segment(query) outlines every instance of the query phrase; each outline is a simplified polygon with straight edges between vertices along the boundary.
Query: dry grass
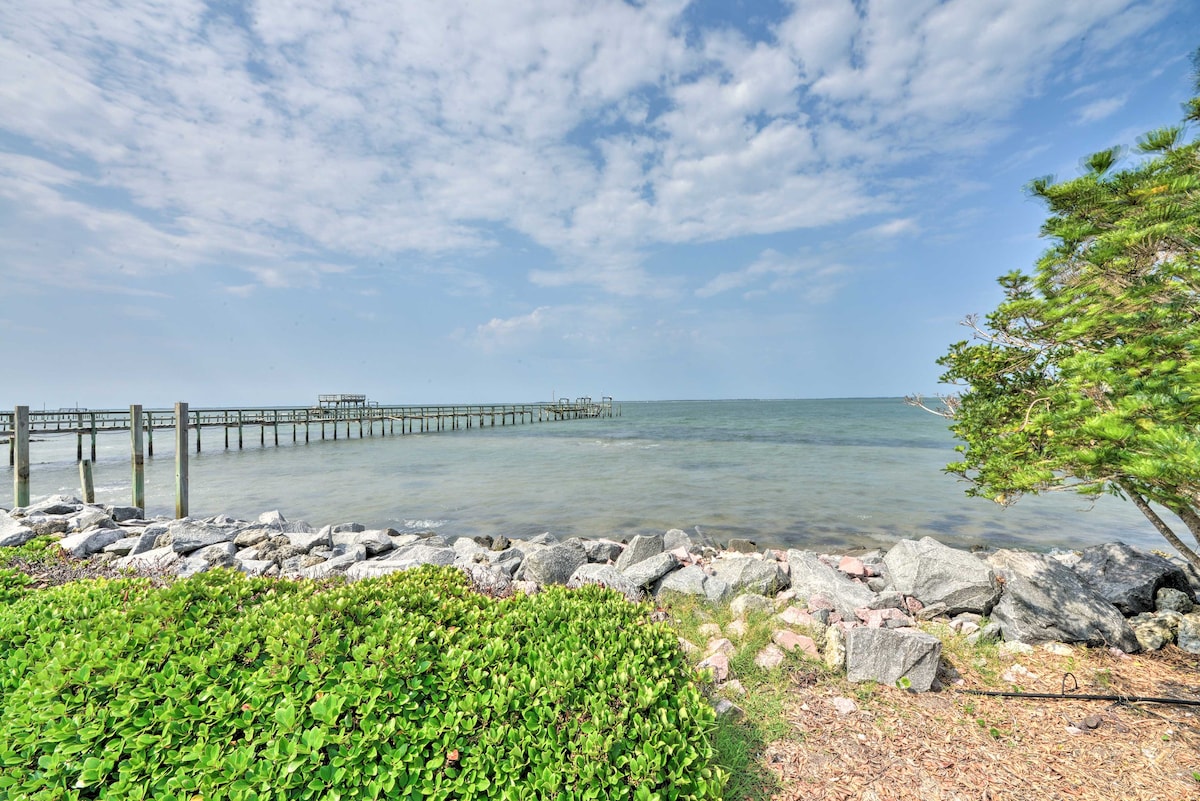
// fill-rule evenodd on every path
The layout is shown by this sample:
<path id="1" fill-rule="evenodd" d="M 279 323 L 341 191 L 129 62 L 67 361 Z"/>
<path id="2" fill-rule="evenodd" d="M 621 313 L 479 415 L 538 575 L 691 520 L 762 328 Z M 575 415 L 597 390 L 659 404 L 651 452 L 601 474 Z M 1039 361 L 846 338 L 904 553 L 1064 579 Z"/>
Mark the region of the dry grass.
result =
<path id="1" fill-rule="evenodd" d="M 1042 651 L 1014 657 L 956 648 L 951 642 L 946 649 L 946 662 L 961 674 L 961 683 L 938 692 L 914 694 L 891 687 L 849 684 L 836 678 L 789 688 L 783 712 L 790 734 L 767 745 L 760 757 L 774 787 L 736 797 L 786 799 L 919 799 L 923 801 L 1059 799 L 1200 799 L 1200 707 L 1076 700 L 996 698 L 965 694 L 962 689 L 1016 689 L 995 674 L 1018 663 L 1037 678 L 1023 678 L 1022 691 L 1060 693 L 1068 671 L 1078 679 L 1078 693 L 1174 697 L 1200 701 L 1200 658 L 1171 646 L 1157 653 L 1125 656 L 1098 649 L 1077 649 L 1068 657 Z M 858 710 L 841 715 L 830 701 L 837 696 L 854 699 Z M 1082 725 L 1091 716 L 1096 729 Z"/>

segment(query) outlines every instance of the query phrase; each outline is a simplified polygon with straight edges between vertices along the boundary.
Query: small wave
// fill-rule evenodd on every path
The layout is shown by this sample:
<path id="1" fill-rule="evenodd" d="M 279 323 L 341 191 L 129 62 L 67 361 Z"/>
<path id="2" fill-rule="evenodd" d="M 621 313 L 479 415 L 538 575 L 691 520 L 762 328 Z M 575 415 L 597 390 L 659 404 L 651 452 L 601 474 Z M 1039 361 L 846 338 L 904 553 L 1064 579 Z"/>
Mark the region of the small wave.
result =
<path id="1" fill-rule="evenodd" d="M 403 530 L 420 531 L 440 528 L 447 524 L 448 520 L 433 520 L 407 519 L 403 521 Z"/>

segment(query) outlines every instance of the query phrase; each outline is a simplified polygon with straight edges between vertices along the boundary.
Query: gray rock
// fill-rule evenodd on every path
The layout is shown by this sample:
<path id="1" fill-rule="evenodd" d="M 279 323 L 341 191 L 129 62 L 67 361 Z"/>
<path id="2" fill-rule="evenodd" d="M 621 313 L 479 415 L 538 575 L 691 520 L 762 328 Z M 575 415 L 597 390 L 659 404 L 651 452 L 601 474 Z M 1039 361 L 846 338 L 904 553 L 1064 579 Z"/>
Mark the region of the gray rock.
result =
<path id="1" fill-rule="evenodd" d="M 503 551 L 511 547 L 512 544 L 510 539 L 506 536 L 501 534 L 494 537 L 490 546 L 490 550 L 497 551 Z"/>
<path id="2" fill-rule="evenodd" d="M 459 559 L 468 563 L 474 562 L 477 555 L 482 556 L 490 553 L 490 549 L 479 544 L 473 539 L 465 537 L 459 537 L 454 542 L 452 546 L 458 556 Z"/>
<path id="3" fill-rule="evenodd" d="M 31 516 L 36 514 L 55 515 L 71 515 L 80 511 L 84 505 L 82 501 L 74 496 L 64 495 L 54 495 L 23 508 L 25 516 Z"/>
<path id="4" fill-rule="evenodd" d="M 332 534 L 331 527 L 327 526 L 315 533 L 307 532 L 284 532 L 291 546 L 302 553 L 310 553 L 313 548 L 322 547 L 332 548 Z"/>
<path id="5" fill-rule="evenodd" d="M 330 534 L 345 533 L 356 533 L 365 531 L 366 527 L 362 524 L 355 522 L 347 522 L 330 526 Z"/>
<path id="6" fill-rule="evenodd" d="M 122 523 L 134 520 L 141 520 L 145 510 L 132 506 L 106 506 L 105 510 L 111 519 L 118 523 Z"/>
<path id="7" fill-rule="evenodd" d="M 1200 654 L 1200 612 L 1193 612 L 1182 616 L 1179 622 L 1176 641 L 1177 646 L 1188 653 Z"/>
<path id="8" fill-rule="evenodd" d="M 1119 541 L 1085 548 L 1073 570 L 1097 593 L 1115 606 L 1126 616 L 1154 610 L 1155 593 L 1162 587 L 1171 587 L 1191 596 L 1191 587 L 1184 572 L 1167 560 L 1154 554 L 1139 550 Z"/>
<path id="9" fill-rule="evenodd" d="M 430 545 L 424 541 L 390 552 L 388 561 L 400 561 L 409 562 L 412 566 L 425 565 L 450 566 L 454 562 L 456 555 L 454 549 L 442 546 Z"/>
<path id="10" fill-rule="evenodd" d="M 748 592 L 771 596 L 789 587 L 789 580 L 779 563 L 742 556 L 744 557 L 727 557 L 714 560 L 710 565 L 715 576 L 729 585 L 731 592 L 737 594 Z"/>
<path id="11" fill-rule="evenodd" d="M 665 551 L 672 551 L 681 548 L 686 550 L 690 553 L 697 552 L 699 547 L 685 531 L 678 529 L 671 529 L 664 534 L 663 539 L 663 547 Z"/>
<path id="12" fill-rule="evenodd" d="M 318 564 L 302 569 L 302 576 L 311 579 L 323 579 L 333 575 L 343 574 L 353 565 L 366 559 L 367 553 L 365 546 L 360 544 L 346 546 L 349 550 L 342 554 L 338 555 Z"/>
<path id="13" fill-rule="evenodd" d="M 268 574 L 271 569 L 276 567 L 275 561 L 269 560 L 258 560 L 244 559 L 237 562 L 237 568 L 243 573 L 249 576 L 264 576 Z"/>
<path id="14" fill-rule="evenodd" d="M 1200 571 L 1181 556 L 1177 554 L 1168 554 L 1168 561 L 1175 566 L 1180 568 L 1186 575 L 1194 595 L 1200 596 Z"/>
<path id="15" fill-rule="evenodd" d="M 791 588 L 801 597 L 808 598 L 819 594 L 828 597 L 833 603 L 834 609 L 846 620 L 855 621 L 855 610 L 859 608 L 871 608 L 876 601 L 876 594 L 863 584 L 854 581 L 840 571 L 824 562 L 813 552 L 792 549 L 787 552 L 790 571 Z"/>
<path id="16" fill-rule="evenodd" d="M 448 566 L 454 563 L 456 555 L 452 548 L 432 546 L 421 543 L 401 548 L 389 553 L 387 560 L 373 560 L 359 561 L 352 564 L 345 571 L 346 577 L 351 580 L 380 576 L 424 565 L 433 565 Z"/>
<path id="17" fill-rule="evenodd" d="M 525 553 L 520 549 L 515 547 L 511 547 L 503 551 L 492 553 L 489 559 L 489 564 L 501 570 L 511 579 L 515 576 L 525 557 Z"/>
<path id="18" fill-rule="evenodd" d="M 473 564 L 462 569 L 469 577 L 474 587 L 477 591 L 495 596 L 503 596 L 509 594 L 512 589 L 511 577 L 499 568 L 488 564 Z"/>
<path id="19" fill-rule="evenodd" d="M 587 562 L 585 550 L 575 543 L 560 543 L 547 546 L 529 554 L 522 564 L 523 578 L 534 581 L 543 586 L 554 584 L 565 584 L 578 567 Z"/>
<path id="20" fill-rule="evenodd" d="M 639 563 L 664 552 L 664 539 L 662 535 L 635 535 L 617 559 L 616 564 L 617 569 L 622 571 L 631 566 Z"/>
<path id="21" fill-rule="evenodd" d="M 213 566 L 208 560 L 198 557 L 189 555 L 182 558 L 175 566 L 175 570 L 178 576 L 185 578 L 207 571 Z"/>
<path id="22" fill-rule="evenodd" d="M 622 544 L 611 540 L 585 540 L 583 545 L 588 562 L 605 564 L 611 561 L 616 561 L 620 556 L 623 550 Z"/>
<path id="23" fill-rule="evenodd" d="M 264 526 L 254 526 L 239 531 L 235 536 L 234 541 L 239 548 L 245 548 L 255 546 L 269 539 L 273 534 L 278 533 Z"/>
<path id="24" fill-rule="evenodd" d="M 130 569 L 140 572 L 149 572 L 164 571 L 173 567 L 181 559 L 170 545 L 134 554 L 118 559 L 114 564 L 119 569 Z"/>
<path id="25" fill-rule="evenodd" d="M 422 541 L 424 538 L 416 534 L 411 533 L 407 534 L 402 534 L 388 535 L 394 548 L 401 548 Z"/>
<path id="26" fill-rule="evenodd" d="M 350 545 L 362 545 L 365 549 L 368 557 L 377 556 L 393 549 L 394 545 L 391 537 L 381 530 L 368 530 L 356 534 Z"/>
<path id="27" fill-rule="evenodd" d="M 1175 642 L 1183 615 L 1177 612 L 1156 612 L 1154 613 L 1142 613 L 1128 620 L 1142 649 L 1146 651 L 1153 651 L 1158 650 L 1168 644 Z"/>
<path id="28" fill-rule="evenodd" d="M 873 681 L 894 686 L 901 678 L 907 678 L 907 688 L 922 693 L 931 688 L 936 677 L 941 653 L 941 641 L 935 636 L 913 629 L 866 628 L 858 627 L 848 630 L 846 638 L 846 659 L 847 679 L 852 682 Z"/>
<path id="29" fill-rule="evenodd" d="M 1172 587 L 1162 587 L 1155 593 L 1155 610 L 1160 611 L 1171 611 L 1186 614 L 1192 612 L 1195 606 L 1192 598 L 1189 594 Z"/>
<path id="30" fill-rule="evenodd" d="M 844 629 L 840 626 L 835 625 L 825 628 L 825 645 L 823 653 L 825 664 L 833 670 L 841 671 L 845 669 L 846 661 L 846 634 Z"/>
<path id="31" fill-rule="evenodd" d="M 757 543 L 751 540 L 742 538 L 734 538 L 729 540 L 726 549 L 727 551 L 737 553 L 754 553 L 758 552 L 758 548 Z"/>
<path id="32" fill-rule="evenodd" d="M 690 565 L 667 574 L 656 586 L 654 594 L 659 598 L 675 593 L 703 598 L 713 605 L 721 604 L 728 599 L 732 593 L 728 585 L 720 579 L 710 575 L 697 565 Z"/>
<path id="33" fill-rule="evenodd" d="M 614 567 L 606 564 L 586 563 L 576 569 L 567 582 L 566 586 L 573 589 L 590 584 L 608 587 L 624 595 L 626 599 L 632 602 L 639 602 L 645 597 L 642 587 L 631 578 Z"/>
<path id="34" fill-rule="evenodd" d="M 736 618 L 744 618 L 751 614 L 771 615 L 775 609 L 773 600 L 765 595 L 753 593 L 743 593 L 735 598 L 730 604 L 730 612 Z"/>
<path id="35" fill-rule="evenodd" d="M 947 615 L 962 612 L 988 613 L 999 598 L 1001 589 L 990 566 L 982 560 L 969 552 L 948 547 L 930 537 L 925 537 L 920 540 L 900 540 L 887 553 L 884 560 L 893 588 L 903 594 L 917 598 L 922 604 L 928 605 L 940 603 L 945 605 Z"/>
<path id="36" fill-rule="evenodd" d="M 48 515 L 40 513 L 25 516 L 22 522 L 26 526 L 34 530 L 36 536 L 61 535 L 69 532 L 69 517 L 62 515 Z"/>
<path id="37" fill-rule="evenodd" d="M 232 528 L 184 519 L 175 521 L 169 524 L 167 535 L 170 539 L 170 545 L 179 554 L 186 555 L 207 546 L 223 542 L 232 542 L 236 535 L 236 530 Z"/>
<path id="38" fill-rule="evenodd" d="M 259 514 L 257 521 L 260 525 L 280 530 L 288 523 L 282 513 L 278 510 L 273 510 Z"/>
<path id="39" fill-rule="evenodd" d="M 1126 652 L 1135 652 L 1140 649 L 1136 636 L 1117 608 L 1098 594 L 1073 571 L 1047 555 L 1004 549 L 989 555 L 988 562 L 1004 580 L 1004 592 L 991 613 L 991 619 L 1002 626 L 1004 640 L 1032 643 L 1055 641 L 1068 643 L 1081 642 L 1093 645 L 1115 646 Z"/>
<path id="40" fill-rule="evenodd" d="M 679 562 L 672 553 L 660 553 L 640 562 L 618 570 L 629 578 L 636 586 L 648 588 L 655 582 L 679 566 Z"/>
<path id="41" fill-rule="evenodd" d="M 558 538 L 549 532 L 545 532 L 528 539 L 525 544 L 531 546 L 547 546 L 559 543 Z"/>
<path id="42" fill-rule="evenodd" d="M 126 536 L 104 547 L 103 552 L 108 554 L 112 554 L 118 557 L 124 557 L 131 553 L 133 549 L 138 543 L 140 538 L 137 536 Z"/>
<path id="43" fill-rule="evenodd" d="M 123 538 L 125 534 L 121 529 L 96 529 L 66 536 L 57 541 L 57 545 L 64 551 L 77 558 L 82 558 L 101 551 L 107 546 Z"/>
<path id="44" fill-rule="evenodd" d="M 80 532 L 100 528 L 110 529 L 118 527 L 116 523 L 102 508 L 92 506 L 85 506 L 77 514 L 71 515 L 68 521 L 68 532 Z"/>
<path id="45" fill-rule="evenodd" d="M 7 512 L 0 511 L 0 547 L 13 547 L 23 545 L 36 536 L 34 529 L 15 519 Z"/>
<path id="46" fill-rule="evenodd" d="M 207 546 L 192 552 L 189 556 L 207 561 L 213 567 L 230 567 L 234 566 L 237 547 L 231 540 Z"/>

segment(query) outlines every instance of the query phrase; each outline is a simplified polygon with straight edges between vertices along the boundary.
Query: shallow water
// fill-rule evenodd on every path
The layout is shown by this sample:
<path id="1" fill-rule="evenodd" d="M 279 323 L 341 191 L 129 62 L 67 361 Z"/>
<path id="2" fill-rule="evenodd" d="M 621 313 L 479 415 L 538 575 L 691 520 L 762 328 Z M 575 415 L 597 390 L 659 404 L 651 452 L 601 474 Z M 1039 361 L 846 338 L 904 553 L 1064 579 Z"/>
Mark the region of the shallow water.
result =
<path id="1" fill-rule="evenodd" d="M 956 455 L 944 421 L 893 399 L 725 401 L 619 403 L 621 416 L 611 419 L 555 422 L 414 435 L 325 440 L 291 442 L 291 430 L 281 427 L 280 446 L 259 447 L 258 431 L 247 428 L 245 450 L 224 450 L 220 432 L 205 430 L 202 454 L 190 454 L 190 498 L 193 517 L 223 513 L 247 519 L 272 508 L 315 525 L 349 521 L 404 530 L 435 528 L 450 536 L 488 534 L 522 538 L 548 530 L 561 536 L 624 537 L 674 528 L 699 531 L 717 541 L 739 536 L 778 546 L 823 548 L 886 545 L 900 538 L 931 535 L 949 544 L 1071 548 L 1117 539 L 1146 547 L 1163 547 L 1160 536 L 1131 505 L 1106 496 L 1095 503 L 1073 495 L 1028 496 L 1009 509 L 963 495 L 963 486 L 940 469 Z M 32 445 L 32 495 L 79 494 L 74 436 L 40 437 Z M 121 434 L 100 437 L 94 474 L 99 502 L 130 503 L 129 437 Z M 171 431 L 155 435 L 155 457 L 147 460 L 146 492 L 149 514 L 172 514 L 174 471 Z M 12 468 L 2 464 L 0 478 L 12 487 Z"/>

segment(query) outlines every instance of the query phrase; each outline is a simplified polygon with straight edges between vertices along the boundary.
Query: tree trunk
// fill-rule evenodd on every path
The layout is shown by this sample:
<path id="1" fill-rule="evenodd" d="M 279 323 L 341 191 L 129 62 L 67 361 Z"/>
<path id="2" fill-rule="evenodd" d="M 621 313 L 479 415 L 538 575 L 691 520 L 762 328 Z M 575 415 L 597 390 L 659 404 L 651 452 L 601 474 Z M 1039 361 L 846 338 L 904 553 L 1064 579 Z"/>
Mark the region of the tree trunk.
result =
<path id="1" fill-rule="evenodd" d="M 1126 482 L 1119 480 L 1114 482 L 1133 502 L 1138 509 L 1146 516 L 1159 532 L 1196 570 L 1200 573 L 1200 556 L 1180 540 L 1172 530 L 1152 508 L 1143 496 L 1133 490 Z"/>
<path id="2" fill-rule="evenodd" d="M 1177 508 L 1171 509 L 1180 517 L 1196 540 L 1198 545 L 1200 545 L 1200 516 L 1195 509 L 1187 505 L 1181 505 Z"/>

